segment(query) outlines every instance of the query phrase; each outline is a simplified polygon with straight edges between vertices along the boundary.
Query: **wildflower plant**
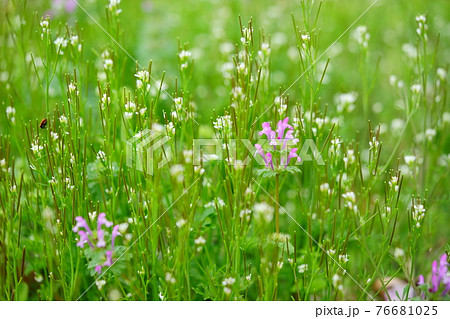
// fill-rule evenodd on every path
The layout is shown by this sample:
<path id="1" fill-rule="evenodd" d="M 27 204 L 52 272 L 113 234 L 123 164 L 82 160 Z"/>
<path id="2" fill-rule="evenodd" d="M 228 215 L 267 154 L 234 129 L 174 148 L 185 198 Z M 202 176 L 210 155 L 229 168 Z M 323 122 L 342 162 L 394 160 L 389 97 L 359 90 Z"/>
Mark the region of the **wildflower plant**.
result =
<path id="1" fill-rule="evenodd" d="M 436 259 L 432 262 L 431 273 L 431 277 L 427 283 L 423 275 L 420 275 L 417 284 L 418 288 L 421 292 L 421 298 L 429 300 L 440 300 L 443 296 L 445 300 L 449 300 L 450 290 L 450 278 L 448 266 L 449 266 L 447 254 L 443 254 L 439 259 L 439 263 Z"/>
<path id="2" fill-rule="evenodd" d="M 289 116 L 278 122 L 277 125 L 276 130 L 272 130 L 271 126 L 269 122 L 264 122 L 262 125 L 263 129 L 258 133 L 260 136 L 264 135 L 267 137 L 267 141 L 264 145 L 265 147 L 259 144 L 255 144 L 256 152 L 263 158 L 266 168 L 262 169 L 258 173 L 266 177 L 274 176 L 283 172 L 296 173 L 301 172 L 298 168 L 289 164 L 293 163 L 296 164 L 301 162 L 301 159 L 297 153 L 298 151 L 298 147 L 293 147 L 299 143 L 299 139 L 293 136 L 294 131 L 292 126 L 289 123 Z"/>
<path id="3" fill-rule="evenodd" d="M 449 251 L 447 226 L 449 222 L 450 113 L 448 109 L 448 37 L 444 31 L 450 20 L 450 2 L 410 0 L 407 5 L 425 9 L 414 14 L 399 1 L 377 1 L 377 9 L 362 1 L 352 0 L 345 2 L 303 0 L 299 2 L 243 1 L 238 6 L 212 0 L 205 6 L 196 1 L 78 1 L 30 1 L 9 0 L 2 7 L 0 57 L 0 300 L 382 300 L 389 296 L 390 280 L 405 284 L 397 299 L 448 300 L 448 265 L 444 257 L 430 265 L 428 256 L 439 256 Z"/>
<path id="4" fill-rule="evenodd" d="M 102 274 L 102 269 L 111 267 L 115 263 L 116 257 L 121 255 L 125 250 L 124 246 L 117 245 L 117 237 L 122 235 L 120 231 L 120 225 L 113 225 L 113 223 L 107 220 L 106 213 L 100 213 L 97 217 L 97 225 L 93 232 L 88 223 L 83 217 L 79 216 L 75 218 L 76 224 L 72 230 L 79 235 L 76 246 L 82 249 L 88 261 L 87 267 L 90 271 L 91 275 L 98 274 Z M 119 265 L 114 268 L 113 273 L 121 273 L 124 267 Z M 93 214 L 94 219 L 96 215 L 96 211 Z"/>

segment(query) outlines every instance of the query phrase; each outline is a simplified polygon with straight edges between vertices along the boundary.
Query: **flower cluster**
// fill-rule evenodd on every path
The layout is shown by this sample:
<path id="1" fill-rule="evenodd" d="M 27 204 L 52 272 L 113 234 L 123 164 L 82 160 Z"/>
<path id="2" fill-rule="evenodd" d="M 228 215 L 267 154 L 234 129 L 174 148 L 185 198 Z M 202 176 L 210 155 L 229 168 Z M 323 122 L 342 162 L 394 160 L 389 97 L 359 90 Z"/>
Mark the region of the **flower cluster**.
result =
<path id="1" fill-rule="evenodd" d="M 363 48 L 367 48 L 370 37 L 370 35 L 366 26 L 358 26 L 355 30 L 353 34 L 353 36 L 361 47 Z"/>
<path id="2" fill-rule="evenodd" d="M 444 254 L 440 257 L 439 266 L 436 260 L 433 261 L 432 266 L 431 283 L 431 287 L 429 288 L 429 292 L 434 293 L 441 291 L 443 296 L 450 292 L 450 275 L 448 272 L 448 267 L 447 254 Z M 419 275 L 418 286 L 425 285 L 425 280 L 423 275 Z"/>
<path id="3" fill-rule="evenodd" d="M 93 251 L 99 248 L 103 248 L 107 247 L 105 238 L 107 234 L 102 227 L 103 225 L 107 228 L 113 227 L 111 234 L 111 246 L 110 250 L 107 250 L 105 254 L 106 258 L 105 262 L 96 266 L 95 271 L 100 274 L 103 267 L 110 267 L 113 263 L 113 255 L 116 237 L 120 234 L 119 229 L 120 225 L 113 226 L 113 223 L 107 220 L 105 213 L 100 213 L 97 218 L 97 228 L 95 236 L 84 218 L 80 216 L 75 218 L 77 224 L 71 229 L 79 235 L 77 246 L 83 249 L 87 243 Z"/>
<path id="4" fill-rule="evenodd" d="M 269 146 L 266 152 L 260 144 L 255 144 L 256 151 L 263 159 L 267 168 L 273 171 L 283 170 L 288 166 L 292 158 L 296 158 L 299 163 L 301 160 L 297 153 L 298 148 L 288 148 L 288 144 L 296 144 L 300 141 L 292 135 L 294 131 L 292 126 L 288 124 L 289 117 L 286 118 L 278 122 L 276 131 L 272 130 L 269 122 L 265 122 L 262 124 L 263 130 L 259 132 L 259 135 L 266 135 L 269 142 Z M 279 154 L 274 158 L 273 154 Z M 278 156 L 278 161 L 276 160 Z"/>
<path id="5" fill-rule="evenodd" d="M 427 21 L 427 17 L 424 15 L 420 15 L 416 17 L 417 27 L 416 32 L 420 38 L 421 37 L 423 36 L 426 42 L 428 40 L 427 33 L 428 28 Z"/>
<path id="6" fill-rule="evenodd" d="M 186 50 L 182 50 L 178 55 L 179 59 L 179 62 L 181 70 L 187 69 L 189 66 L 192 54 L 191 52 Z"/>

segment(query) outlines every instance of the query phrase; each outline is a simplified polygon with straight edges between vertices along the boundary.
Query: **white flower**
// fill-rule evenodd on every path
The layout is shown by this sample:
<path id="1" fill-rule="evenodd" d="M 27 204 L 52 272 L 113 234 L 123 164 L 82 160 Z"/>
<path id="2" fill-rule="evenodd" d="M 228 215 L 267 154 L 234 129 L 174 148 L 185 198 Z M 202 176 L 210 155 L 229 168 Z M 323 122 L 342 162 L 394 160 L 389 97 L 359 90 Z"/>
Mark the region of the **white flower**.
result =
<path id="1" fill-rule="evenodd" d="M 105 59 L 103 63 L 103 66 L 105 70 L 109 70 L 112 69 L 113 65 L 113 60 L 108 58 L 109 59 Z"/>
<path id="2" fill-rule="evenodd" d="M 185 61 L 189 59 L 192 55 L 192 53 L 191 52 L 186 50 L 182 50 L 178 55 L 179 55 L 179 58 L 183 61 Z"/>
<path id="3" fill-rule="evenodd" d="M 135 75 L 135 77 L 143 81 L 144 82 L 148 82 L 150 77 L 150 75 L 148 71 L 146 70 L 142 70 L 138 71 Z"/>
<path id="4" fill-rule="evenodd" d="M 342 195 L 342 196 L 346 201 L 345 206 L 357 213 L 358 209 L 356 204 L 355 203 L 356 199 L 355 194 L 354 192 L 347 192 Z"/>
<path id="5" fill-rule="evenodd" d="M 94 211 L 90 213 L 88 213 L 88 216 L 91 221 L 94 221 L 97 215 L 97 213 L 98 212 Z"/>
<path id="6" fill-rule="evenodd" d="M 68 120 L 66 116 L 62 115 L 59 117 L 59 121 L 62 123 L 67 123 Z"/>
<path id="7" fill-rule="evenodd" d="M 418 227 L 420 226 L 420 223 L 425 216 L 426 209 L 425 209 L 424 205 L 420 204 L 415 204 L 412 211 L 412 218 L 416 221 L 419 226 Z"/>
<path id="8" fill-rule="evenodd" d="M 405 253 L 403 249 L 399 248 L 395 248 L 394 252 L 394 256 L 396 259 L 400 259 L 401 260 L 404 256 L 405 258 Z"/>
<path id="9" fill-rule="evenodd" d="M 358 97 L 358 93 L 356 92 L 348 92 L 350 93 L 345 93 L 339 94 L 335 96 L 335 102 L 337 105 L 337 109 L 338 113 L 342 113 L 344 111 L 348 112 L 352 112 L 355 108 L 355 103 Z"/>
<path id="10" fill-rule="evenodd" d="M 125 234 L 125 233 L 128 228 L 129 224 L 127 223 L 122 223 L 120 224 L 119 225 L 119 231 L 121 234 Z"/>
<path id="11" fill-rule="evenodd" d="M 169 283 L 174 284 L 176 281 L 172 274 L 168 272 L 165 275 L 165 281 Z"/>
<path id="12" fill-rule="evenodd" d="M 231 277 L 227 278 L 226 278 L 222 281 L 222 285 L 225 286 L 232 286 L 235 282 L 235 278 Z"/>
<path id="13" fill-rule="evenodd" d="M 59 137 L 57 133 L 55 132 L 51 132 L 51 136 L 53 140 L 57 140 Z"/>
<path id="14" fill-rule="evenodd" d="M 69 39 L 72 46 L 75 46 L 77 43 L 79 39 L 77 35 L 72 35 Z"/>
<path id="15" fill-rule="evenodd" d="M 41 283 L 43 281 L 43 277 L 42 274 L 36 274 L 34 277 L 35 281 L 39 283 Z"/>
<path id="16" fill-rule="evenodd" d="M 200 236 L 194 240 L 194 243 L 197 245 L 204 245 L 206 244 L 206 240 L 201 236 Z"/>
<path id="17" fill-rule="evenodd" d="M 411 91 L 415 94 L 420 94 L 422 91 L 422 85 L 420 84 L 413 84 L 410 89 L 411 89 Z"/>
<path id="18" fill-rule="evenodd" d="M 244 209 L 240 211 L 240 218 L 243 219 L 245 218 L 248 222 L 250 220 L 251 214 L 251 210 L 249 209 Z"/>
<path id="19" fill-rule="evenodd" d="M 76 86 L 72 81 L 68 86 L 68 88 L 70 92 L 74 92 L 76 90 Z"/>
<path id="20" fill-rule="evenodd" d="M 106 159 L 106 154 L 101 150 L 99 150 L 96 156 L 97 159 L 103 161 L 107 160 Z"/>
<path id="21" fill-rule="evenodd" d="M 245 96 L 245 93 L 244 95 L 242 87 L 236 86 L 232 88 L 232 95 L 234 99 L 235 100 L 239 100 L 237 99 L 244 100 Z"/>
<path id="22" fill-rule="evenodd" d="M 56 46 L 56 51 L 59 52 L 60 55 L 63 55 L 64 53 L 61 48 L 63 48 L 67 47 L 68 41 L 68 40 L 63 37 L 58 37 L 54 42 L 54 43 Z"/>
<path id="23" fill-rule="evenodd" d="M 205 169 L 200 166 L 194 166 L 194 172 L 199 174 L 202 175 L 204 174 L 205 170 Z"/>
<path id="24" fill-rule="evenodd" d="M 246 46 L 247 45 L 251 42 L 252 38 L 253 28 L 249 28 L 245 27 L 242 30 L 242 35 L 241 40 L 240 38 L 242 44 Z"/>
<path id="25" fill-rule="evenodd" d="M 445 81 L 447 77 L 447 72 L 446 70 L 442 68 L 438 68 L 436 72 L 437 72 L 437 75 L 441 81 Z"/>
<path id="26" fill-rule="evenodd" d="M 331 145 L 329 151 L 330 149 L 331 154 L 338 154 L 340 150 L 341 144 L 342 142 L 339 137 L 336 138 L 330 141 Z"/>
<path id="27" fill-rule="evenodd" d="M 355 38 L 359 45 L 363 47 L 363 48 L 367 48 L 368 46 L 368 42 L 370 38 L 370 34 L 369 34 L 366 26 L 358 26 L 355 30 L 353 34 L 354 39 Z"/>
<path id="28" fill-rule="evenodd" d="M 334 286 L 337 286 L 341 279 L 341 278 L 338 274 L 334 274 L 336 275 L 333 275 L 332 280 Z"/>
<path id="29" fill-rule="evenodd" d="M 416 17 L 416 21 L 418 25 L 418 27 L 416 30 L 417 34 L 420 36 L 424 36 L 425 41 L 429 40 L 428 39 L 426 32 L 428 30 L 427 19 L 425 15 L 420 15 Z"/>
<path id="30" fill-rule="evenodd" d="M 270 223 L 271 222 L 273 218 L 274 208 L 267 203 L 266 202 L 262 202 L 260 203 L 256 203 L 253 208 L 253 210 L 255 213 L 255 215 L 258 219 L 263 220 L 268 223 Z"/>
<path id="31" fill-rule="evenodd" d="M 116 16 L 120 14 L 123 11 L 118 7 L 119 5 L 121 0 L 109 0 L 109 2 L 107 6 L 107 9 L 112 13 L 116 15 Z"/>
<path id="32" fill-rule="evenodd" d="M 349 260 L 348 255 L 346 254 L 344 255 L 339 255 L 339 261 L 344 262 L 342 263 L 347 263 Z"/>
<path id="33" fill-rule="evenodd" d="M 95 282 L 98 289 L 99 290 L 101 290 L 106 283 L 106 281 L 104 280 L 98 280 Z"/>
<path id="34" fill-rule="evenodd" d="M 301 273 L 305 273 L 308 269 L 308 264 L 302 264 L 298 266 L 298 272 Z"/>
<path id="35" fill-rule="evenodd" d="M 128 111 L 134 111 L 136 108 L 136 103 L 133 101 L 128 101 L 125 105 L 125 109 Z"/>
<path id="36" fill-rule="evenodd" d="M 16 109 L 14 107 L 10 106 L 6 107 L 6 116 L 9 118 L 14 117 L 14 116 L 16 113 Z"/>
<path id="37" fill-rule="evenodd" d="M 159 292 L 158 297 L 159 295 L 160 300 L 163 301 L 164 299 L 164 295 L 163 297 L 162 292 Z"/>
<path id="38" fill-rule="evenodd" d="M 224 290 L 225 294 L 230 295 L 232 291 L 229 287 L 224 287 Z"/>
<path id="39" fill-rule="evenodd" d="M 41 145 L 32 143 L 31 148 L 31 149 L 35 154 L 39 152 L 39 151 L 43 149 L 43 146 Z"/>
<path id="40" fill-rule="evenodd" d="M 375 149 L 375 151 L 378 147 L 380 143 L 379 142 L 376 137 L 377 136 L 373 136 L 371 141 L 369 141 L 369 148 L 371 149 Z"/>
<path id="41" fill-rule="evenodd" d="M 179 228 L 183 227 L 187 222 L 185 219 L 182 218 L 180 219 L 176 222 L 176 226 Z"/>
<path id="42" fill-rule="evenodd" d="M 285 99 L 283 99 L 283 98 L 279 96 L 275 98 L 274 103 L 278 108 L 277 110 L 280 115 L 284 114 L 287 108 L 287 104 L 285 103 Z"/>
<path id="43" fill-rule="evenodd" d="M 399 190 L 398 181 L 398 177 L 396 176 L 392 176 L 390 180 L 389 181 L 389 186 L 395 190 L 397 192 Z"/>
<path id="44" fill-rule="evenodd" d="M 215 129 L 226 132 L 231 132 L 232 125 L 231 116 L 229 115 L 225 115 L 223 116 L 219 116 L 213 124 Z"/>
<path id="45" fill-rule="evenodd" d="M 251 281 L 251 275 L 252 277 L 251 273 L 245 277 L 247 281 Z"/>
<path id="46" fill-rule="evenodd" d="M 237 67 L 238 72 L 245 74 L 247 74 L 247 69 L 245 63 L 242 62 L 238 64 Z"/>
<path id="47" fill-rule="evenodd" d="M 412 165 L 415 161 L 416 160 L 416 156 L 412 155 L 405 155 L 404 158 L 406 164 L 408 165 Z"/>
<path id="48" fill-rule="evenodd" d="M 324 183 L 319 186 L 321 187 L 319 187 L 321 192 L 329 192 L 329 190 L 330 188 L 328 183 Z"/>
<path id="49" fill-rule="evenodd" d="M 425 135 L 429 141 L 432 141 L 433 139 L 436 135 L 436 130 L 434 129 L 428 129 L 425 131 Z"/>

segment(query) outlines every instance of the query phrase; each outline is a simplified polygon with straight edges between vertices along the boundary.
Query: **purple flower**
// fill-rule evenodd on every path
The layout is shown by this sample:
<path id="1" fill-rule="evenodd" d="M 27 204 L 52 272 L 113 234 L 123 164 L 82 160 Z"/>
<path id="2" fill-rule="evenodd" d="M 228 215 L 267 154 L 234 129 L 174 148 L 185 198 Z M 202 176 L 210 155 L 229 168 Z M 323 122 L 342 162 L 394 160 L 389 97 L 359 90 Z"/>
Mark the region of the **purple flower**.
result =
<path id="1" fill-rule="evenodd" d="M 102 267 L 101 265 L 97 265 L 95 268 L 95 270 L 99 275 L 101 273 Z"/>
<path id="2" fill-rule="evenodd" d="M 270 148 L 273 152 L 264 152 L 264 150 L 260 144 L 255 144 L 256 151 L 264 160 L 266 167 L 272 170 L 281 169 L 285 169 L 289 164 L 291 159 L 295 157 L 299 163 L 301 160 L 297 153 L 298 148 L 288 149 L 288 144 L 296 144 L 300 141 L 293 135 L 294 131 L 292 126 L 288 122 L 289 116 L 278 122 L 276 132 L 272 130 L 269 122 L 264 122 L 262 125 L 263 130 L 259 132 L 259 136 L 266 135 L 269 141 Z M 274 164 L 274 158 L 275 156 L 278 160 Z"/>
<path id="3" fill-rule="evenodd" d="M 80 230 L 79 229 L 78 234 L 80 237 L 80 238 L 77 244 L 78 247 L 84 248 L 84 246 L 87 242 L 91 248 L 95 248 L 94 247 L 90 240 L 88 234 L 84 231 Z"/>
<path id="4" fill-rule="evenodd" d="M 438 292 L 442 284 L 443 288 L 442 296 L 446 295 L 450 290 L 450 276 L 448 273 L 448 266 L 447 255 L 443 254 L 440 258 L 439 263 L 435 260 L 433 261 L 432 265 L 431 284 L 431 288 L 428 290 L 432 293 Z M 425 284 L 424 276 L 420 275 L 417 284 L 419 286 Z"/>
<path id="5" fill-rule="evenodd" d="M 91 234 L 92 236 L 92 232 L 89 227 L 85 219 L 80 216 L 77 216 L 75 219 L 76 223 L 77 222 L 75 226 L 74 226 L 72 230 L 75 232 L 78 232 L 79 230 L 79 228 L 84 228 L 90 236 Z"/>
<path id="6" fill-rule="evenodd" d="M 112 256 L 113 252 L 109 250 L 106 253 L 106 260 L 103 265 L 103 267 L 107 267 L 111 266 L 113 262 L 112 261 Z"/>
<path id="7" fill-rule="evenodd" d="M 97 243 L 97 247 L 101 248 L 102 247 L 106 247 L 106 243 L 104 237 L 104 231 L 100 229 L 100 230 L 97 231 L 97 235 L 98 239 Z"/>
<path id="8" fill-rule="evenodd" d="M 117 226 L 114 226 L 112 231 L 111 248 L 112 253 L 114 250 L 115 238 L 120 235 L 119 230 L 119 225 L 115 225 Z"/>
<path id="9" fill-rule="evenodd" d="M 120 235 L 119 230 L 119 225 L 113 226 L 112 222 L 108 221 L 105 213 L 100 213 L 97 218 L 97 230 L 95 236 L 90 229 L 85 219 L 80 216 L 75 218 L 77 224 L 71 229 L 75 232 L 77 232 L 80 238 L 76 246 L 84 249 L 86 242 L 93 251 L 103 248 L 107 246 L 106 238 L 108 232 L 102 228 L 103 224 L 106 228 L 113 227 L 111 234 L 111 250 L 108 250 L 105 252 L 106 260 L 103 264 L 100 264 L 95 267 L 95 271 L 100 274 L 103 267 L 110 267 L 113 263 L 113 253 L 115 245 L 115 241 L 116 237 Z M 80 229 L 84 227 L 85 231 Z M 99 252 L 103 252 L 100 249 Z"/>
<path id="10" fill-rule="evenodd" d="M 97 219 L 97 231 L 99 231 L 100 230 L 102 225 L 105 225 L 106 227 L 110 227 L 114 224 L 113 223 L 107 220 L 106 217 L 106 213 L 100 213 Z"/>
<path id="11" fill-rule="evenodd" d="M 273 137 L 272 133 L 275 132 L 272 130 L 269 122 L 265 122 L 262 124 L 263 130 L 259 132 L 260 137 L 261 136 L 264 134 L 266 135 L 269 140 L 273 138 L 272 135 Z"/>
<path id="12" fill-rule="evenodd" d="M 271 153 L 267 151 L 265 161 L 266 161 L 266 165 L 269 169 L 269 165 L 272 170 L 274 170 L 274 168 L 272 158 L 273 157 Z"/>
<path id="13" fill-rule="evenodd" d="M 424 276 L 422 275 L 420 275 L 419 277 L 419 281 L 418 279 L 417 285 L 420 285 L 418 286 L 425 284 Z"/>
<path id="14" fill-rule="evenodd" d="M 296 153 L 298 149 L 299 148 L 292 148 L 288 156 L 287 161 L 285 165 L 286 167 L 288 166 L 291 159 L 293 158 L 297 158 L 297 161 L 301 161 L 301 159 Z"/>
<path id="15" fill-rule="evenodd" d="M 293 129 L 293 127 L 292 126 L 288 124 L 289 118 L 290 117 L 286 117 L 285 119 L 279 121 L 277 125 L 277 134 L 278 134 L 277 138 L 279 139 L 283 139 L 284 137 L 284 132 L 286 128 Z"/>

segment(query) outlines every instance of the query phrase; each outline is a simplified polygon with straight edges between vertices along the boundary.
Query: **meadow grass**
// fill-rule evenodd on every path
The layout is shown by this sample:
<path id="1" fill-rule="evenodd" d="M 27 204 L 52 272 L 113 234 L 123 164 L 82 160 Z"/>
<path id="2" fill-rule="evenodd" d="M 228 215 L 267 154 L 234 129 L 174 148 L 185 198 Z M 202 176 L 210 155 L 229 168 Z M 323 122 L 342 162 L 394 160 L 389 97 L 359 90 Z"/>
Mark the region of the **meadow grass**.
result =
<path id="1" fill-rule="evenodd" d="M 450 283 L 447 271 L 449 210 L 450 114 L 447 97 L 450 44 L 450 3 L 444 0 L 432 1 L 310 1 L 146 1 L 37 1 L 3 0 L 0 27 L 0 300 L 375 300 L 408 299 L 447 300 Z M 150 156 L 129 144 L 147 138 L 149 130 L 168 140 Z M 285 147 L 269 134 L 285 124 L 281 138 L 295 143 Z M 302 159 L 283 162 L 290 150 Z M 222 158 L 204 155 L 215 151 L 221 148 Z"/>

